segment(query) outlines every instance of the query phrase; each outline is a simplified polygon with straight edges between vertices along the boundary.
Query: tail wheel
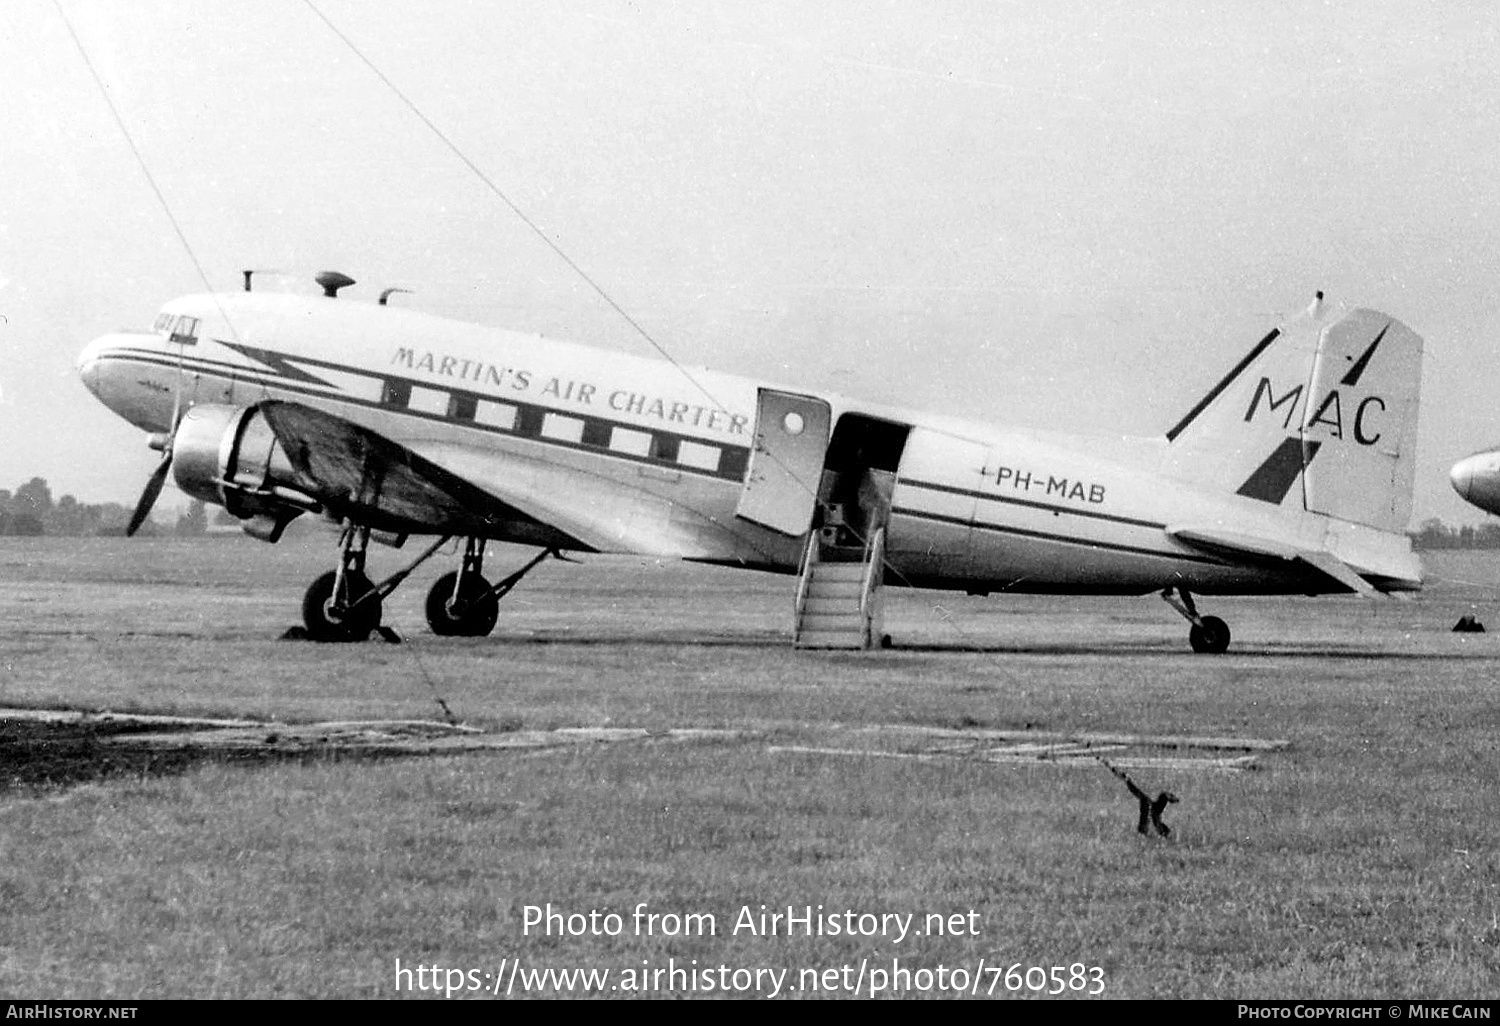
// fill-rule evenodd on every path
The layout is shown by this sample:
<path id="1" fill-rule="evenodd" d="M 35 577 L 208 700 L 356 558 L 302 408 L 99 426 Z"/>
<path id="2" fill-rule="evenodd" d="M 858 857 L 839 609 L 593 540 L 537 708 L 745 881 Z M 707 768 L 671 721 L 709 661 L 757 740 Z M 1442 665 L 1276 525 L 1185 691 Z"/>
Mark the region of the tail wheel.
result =
<path id="1" fill-rule="evenodd" d="M 345 594 L 340 602 L 335 601 L 336 571 L 329 571 L 315 580 L 305 594 L 303 604 L 304 622 L 311 638 L 324 641 L 363 641 L 380 625 L 382 616 L 381 599 L 377 596 L 357 601 L 374 590 L 373 584 L 362 572 L 350 570 L 345 573 Z"/>
<path id="2" fill-rule="evenodd" d="M 1200 624 L 1195 624 L 1190 628 L 1189 639 L 1193 651 L 1200 653 L 1221 654 L 1229 648 L 1231 633 L 1226 621 L 1214 616 L 1206 616 L 1201 618 Z"/>
<path id="3" fill-rule="evenodd" d="M 455 600 L 454 591 L 459 576 L 455 570 L 439 578 L 428 593 L 425 608 L 427 621 L 435 634 L 442 636 L 463 636 L 476 637 L 488 635 L 493 629 L 498 619 L 498 599 L 487 580 L 477 574 L 466 574 Z"/>

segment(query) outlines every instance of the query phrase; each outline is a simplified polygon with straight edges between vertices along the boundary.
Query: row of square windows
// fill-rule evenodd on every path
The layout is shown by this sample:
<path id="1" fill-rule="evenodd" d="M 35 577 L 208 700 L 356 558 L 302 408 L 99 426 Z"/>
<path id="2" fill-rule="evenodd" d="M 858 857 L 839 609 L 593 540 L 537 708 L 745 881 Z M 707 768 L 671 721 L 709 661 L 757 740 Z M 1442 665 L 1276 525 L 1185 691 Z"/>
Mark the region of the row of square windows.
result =
<path id="1" fill-rule="evenodd" d="M 719 446 L 596 420 L 557 413 L 530 406 L 521 406 L 413 385 L 401 380 L 386 380 L 382 391 L 381 404 L 496 428 L 524 436 L 538 437 L 605 449 L 626 455 L 673 463 L 698 470 L 731 476 L 741 476 L 748 453 L 737 449 L 725 450 Z"/>

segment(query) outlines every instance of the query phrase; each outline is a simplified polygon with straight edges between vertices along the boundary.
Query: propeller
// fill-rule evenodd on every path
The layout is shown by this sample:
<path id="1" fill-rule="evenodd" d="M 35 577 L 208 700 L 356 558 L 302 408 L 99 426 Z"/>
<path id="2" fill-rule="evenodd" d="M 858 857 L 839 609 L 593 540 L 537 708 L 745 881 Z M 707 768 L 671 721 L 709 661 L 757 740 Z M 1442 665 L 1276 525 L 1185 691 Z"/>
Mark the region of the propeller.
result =
<path id="1" fill-rule="evenodd" d="M 135 508 L 126 530 L 126 537 L 133 536 L 146 520 L 159 496 L 171 464 L 171 452 L 169 444 L 164 450 L 163 458 L 151 475 Z"/>
<path id="2" fill-rule="evenodd" d="M 162 452 L 162 458 L 146 484 L 125 531 L 126 537 L 132 537 L 146 521 L 161 492 L 171 466 L 175 436 L 182 419 L 183 365 L 185 346 L 179 346 L 176 385 L 169 431 L 161 434 L 152 434 L 147 441 L 149 446 Z"/>

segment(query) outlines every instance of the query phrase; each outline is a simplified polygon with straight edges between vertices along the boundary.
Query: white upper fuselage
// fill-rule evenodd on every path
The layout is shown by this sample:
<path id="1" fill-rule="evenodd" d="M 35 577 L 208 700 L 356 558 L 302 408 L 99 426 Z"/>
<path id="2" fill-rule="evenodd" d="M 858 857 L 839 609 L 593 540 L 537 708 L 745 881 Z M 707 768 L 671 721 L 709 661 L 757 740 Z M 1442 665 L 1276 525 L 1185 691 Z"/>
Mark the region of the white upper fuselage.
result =
<path id="1" fill-rule="evenodd" d="M 107 335 L 87 346 L 78 360 L 84 383 L 110 408 L 145 432 L 168 432 L 178 402 L 247 406 L 274 398 L 317 407 L 396 441 L 595 550 L 670 556 L 795 571 L 803 541 L 736 516 L 757 436 L 758 381 L 356 301 L 267 293 L 187 296 L 165 305 L 158 331 Z M 1077 439 L 865 403 L 825 392 L 774 386 L 828 403 L 834 422 L 849 413 L 909 427 L 891 503 L 887 551 L 893 582 L 982 590 L 1141 593 L 1174 584 L 1206 593 L 1328 591 L 1283 561 L 1230 559 L 1173 537 L 1178 527 L 1198 525 L 1305 549 L 1333 551 L 1359 573 L 1394 586 L 1415 586 L 1421 573 L 1404 537 L 1206 487 L 1173 469 L 1165 440 Z"/>

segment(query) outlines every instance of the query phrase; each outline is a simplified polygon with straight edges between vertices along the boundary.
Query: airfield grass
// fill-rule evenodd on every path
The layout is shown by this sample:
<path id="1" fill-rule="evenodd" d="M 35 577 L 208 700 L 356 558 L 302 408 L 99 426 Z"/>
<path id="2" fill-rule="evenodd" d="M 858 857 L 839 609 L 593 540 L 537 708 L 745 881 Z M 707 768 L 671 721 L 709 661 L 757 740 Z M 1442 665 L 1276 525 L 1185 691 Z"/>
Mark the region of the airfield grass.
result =
<path id="1" fill-rule="evenodd" d="M 0 787 L 0 994 L 22 997 L 396 996 L 399 964 L 475 971 L 486 989 L 519 957 L 522 969 L 610 969 L 709 967 L 788 970 L 781 993 L 828 996 L 802 970 L 922 968 L 1101 966 L 1106 997 L 1495 997 L 1500 985 L 1500 724 L 1496 700 L 1500 639 L 1447 633 L 1459 613 L 1500 609 L 1500 563 L 1455 555 L 1426 594 L 1410 603 L 1343 600 L 1205 600 L 1236 629 L 1235 649 L 1217 659 L 1187 654 L 1182 622 L 1156 599 L 1069 600 L 893 593 L 887 622 L 898 648 L 866 655 L 792 653 L 787 640 L 791 579 L 632 559 L 545 566 L 507 598 L 495 637 L 436 640 L 421 627 L 420 598 L 445 565 L 424 567 L 387 607 L 406 645 L 324 646 L 275 640 L 294 619 L 302 588 L 332 557 L 331 542 L 315 537 L 272 548 L 230 538 L 188 543 L 10 539 L 0 553 L 0 704 L 309 720 L 456 717 L 495 730 L 588 726 L 717 727 L 746 732 L 732 739 L 578 745 L 541 752 L 241 766 L 204 762 L 169 775 L 124 775 L 70 788 Z M 1245 773 L 1133 770 L 1146 789 L 1175 791 L 1170 840 L 1137 835 L 1135 801 L 1105 769 L 773 752 L 775 744 L 816 743 L 832 729 L 890 724 L 1285 738 L 1292 744 Z M 768 937 L 733 931 L 740 909 L 854 911 L 977 915 L 977 936 Z M 624 918 L 620 936 L 547 936 L 522 930 L 527 905 L 563 912 L 613 911 Z M 714 915 L 716 936 L 637 935 L 630 912 L 644 902 L 647 912 Z"/>

